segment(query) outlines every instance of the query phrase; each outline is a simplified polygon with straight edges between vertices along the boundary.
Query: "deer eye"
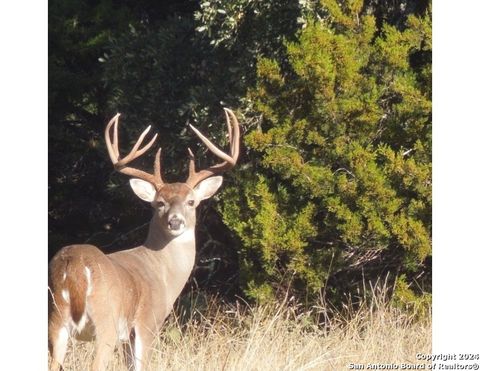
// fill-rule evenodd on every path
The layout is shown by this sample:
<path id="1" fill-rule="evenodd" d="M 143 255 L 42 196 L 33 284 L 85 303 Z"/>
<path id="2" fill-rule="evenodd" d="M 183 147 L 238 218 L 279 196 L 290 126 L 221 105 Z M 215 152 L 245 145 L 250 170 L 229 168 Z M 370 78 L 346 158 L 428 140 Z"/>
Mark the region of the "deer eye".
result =
<path id="1" fill-rule="evenodd" d="M 187 202 L 188 206 L 194 206 L 194 200 L 188 200 Z"/>
<path id="2" fill-rule="evenodd" d="M 165 205 L 165 203 L 161 201 L 157 202 L 157 207 L 159 208 L 163 208 Z"/>

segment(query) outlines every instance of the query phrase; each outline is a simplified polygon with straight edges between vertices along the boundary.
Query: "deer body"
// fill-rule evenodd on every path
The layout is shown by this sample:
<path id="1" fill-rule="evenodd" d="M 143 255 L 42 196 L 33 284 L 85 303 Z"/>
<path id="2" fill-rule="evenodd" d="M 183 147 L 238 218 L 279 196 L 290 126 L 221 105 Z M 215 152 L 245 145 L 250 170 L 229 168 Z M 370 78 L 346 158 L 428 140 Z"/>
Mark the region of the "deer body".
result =
<path id="1" fill-rule="evenodd" d="M 222 177 L 212 175 L 225 170 L 225 164 L 216 165 L 200 172 L 194 172 L 193 156 L 190 150 L 190 176 L 186 183 L 163 183 L 160 176 L 159 150 L 155 163 L 155 178 L 138 170 L 141 179 L 131 179 L 130 184 L 137 196 L 151 204 L 153 213 L 147 238 L 144 244 L 135 248 L 106 255 L 93 245 L 73 245 L 62 248 L 49 263 L 49 347 L 53 360 L 53 368 L 59 368 L 63 363 L 69 338 L 75 337 L 81 340 L 96 340 L 96 352 L 93 364 L 93 370 L 102 370 L 106 368 L 116 346 L 123 341 L 125 356 L 130 369 L 141 370 L 148 364 L 153 340 L 171 311 L 175 301 L 180 294 L 192 271 L 195 260 L 195 209 L 201 201 L 212 196 L 222 184 Z M 107 142 L 110 155 L 119 161 L 117 132 L 118 114 L 109 124 L 115 120 L 113 148 L 109 146 L 109 136 Z M 129 156 L 147 150 L 153 141 L 138 151 L 144 132 Z M 233 143 L 232 151 L 235 162 L 238 155 L 238 137 Z M 232 114 L 237 136 L 238 124 L 232 112 L 227 110 L 227 121 L 231 133 L 228 114 Z M 121 170 L 126 169 L 129 176 L 133 169 L 122 164 Z"/>

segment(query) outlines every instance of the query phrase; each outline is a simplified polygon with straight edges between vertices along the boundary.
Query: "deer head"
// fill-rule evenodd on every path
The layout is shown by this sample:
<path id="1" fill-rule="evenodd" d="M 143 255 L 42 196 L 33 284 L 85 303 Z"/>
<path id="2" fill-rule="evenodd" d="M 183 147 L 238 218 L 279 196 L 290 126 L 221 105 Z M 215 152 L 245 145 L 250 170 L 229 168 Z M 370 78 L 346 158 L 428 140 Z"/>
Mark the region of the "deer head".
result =
<path id="1" fill-rule="evenodd" d="M 127 166 L 130 162 L 142 155 L 152 146 L 157 138 L 156 134 L 144 147 L 140 148 L 146 135 L 150 130 L 150 126 L 142 133 L 128 155 L 121 158 L 119 150 L 118 130 L 119 114 L 112 118 L 105 129 L 105 139 L 109 155 L 115 169 L 124 174 L 135 177 L 129 181 L 135 194 L 141 199 L 150 203 L 154 211 L 152 222 L 158 226 L 165 236 L 176 237 L 189 230 L 193 230 L 196 221 L 195 210 L 201 201 L 207 199 L 216 193 L 222 183 L 223 179 L 219 174 L 230 169 L 236 164 L 239 153 L 239 123 L 233 112 L 225 108 L 226 119 L 230 149 L 230 154 L 225 153 L 218 148 L 194 126 L 188 125 L 212 153 L 224 161 L 196 172 L 193 154 L 189 147 L 189 175 L 186 181 L 182 183 L 167 183 L 162 179 L 161 170 L 161 148 L 156 152 L 153 173 L 148 173 L 139 169 Z"/>

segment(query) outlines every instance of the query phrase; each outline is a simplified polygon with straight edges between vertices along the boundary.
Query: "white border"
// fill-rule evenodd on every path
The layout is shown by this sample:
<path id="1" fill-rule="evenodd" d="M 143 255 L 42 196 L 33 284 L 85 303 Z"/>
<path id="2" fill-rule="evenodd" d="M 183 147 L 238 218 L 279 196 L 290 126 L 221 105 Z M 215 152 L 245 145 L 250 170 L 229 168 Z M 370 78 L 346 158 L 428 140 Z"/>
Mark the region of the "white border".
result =
<path id="1" fill-rule="evenodd" d="M 433 143 L 434 147 L 433 166 L 433 281 L 433 314 L 434 324 L 433 353 L 453 353 L 480 352 L 480 325 L 478 301 L 480 280 L 479 257 L 480 243 L 478 233 L 480 226 L 480 185 L 479 181 L 480 145 L 480 95 L 478 91 L 480 71 L 480 43 L 479 38 L 480 8 L 478 2 L 459 1 L 454 2 L 434 1 L 433 14 L 433 68 L 434 75 L 433 93 L 434 116 Z"/>
<path id="2" fill-rule="evenodd" d="M 2 322 L 1 368 L 5 370 L 47 370 L 47 140 L 47 3 L 42 1 L 12 2 L 2 3 L 0 9 L 0 27 L 1 43 L 0 72 L 1 109 L 0 124 L 0 148 L 2 189 L 0 193 L 2 219 L 0 223 L 1 235 L 2 267 L 0 271 L 1 293 L 0 314 Z"/>

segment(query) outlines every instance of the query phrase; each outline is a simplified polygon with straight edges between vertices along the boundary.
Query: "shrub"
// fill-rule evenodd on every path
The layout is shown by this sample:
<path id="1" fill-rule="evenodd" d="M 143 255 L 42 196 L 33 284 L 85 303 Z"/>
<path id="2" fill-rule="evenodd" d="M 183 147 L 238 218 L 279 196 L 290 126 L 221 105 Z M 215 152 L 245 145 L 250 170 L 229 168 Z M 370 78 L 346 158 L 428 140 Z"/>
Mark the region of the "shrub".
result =
<path id="1" fill-rule="evenodd" d="M 348 290 L 355 281 L 348 278 L 363 273 L 368 280 L 387 270 L 410 277 L 424 269 L 427 259 L 431 254 L 431 14 L 429 9 L 424 16 L 409 16 L 404 31 L 387 24 L 377 30 L 374 17 L 363 12 L 356 2 L 345 3 L 341 9 L 336 2 L 324 1 L 324 16 L 317 20 L 309 19 L 295 42 L 285 42 L 287 60 L 262 58 L 257 65 L 257 85 L 248 92 L 248 101 L 257 113 L 255 125 L 251 125 L 244 140 L 249 165 L 237 172 L 236 186 L 224 191 L 221 209 L 225 223 L 236 233 L 240 241 L 241 286 L 250 297 L 264 301 L 288 289 L 305 299 L 319 295 L 329 279 L 342 277 Z"/>

